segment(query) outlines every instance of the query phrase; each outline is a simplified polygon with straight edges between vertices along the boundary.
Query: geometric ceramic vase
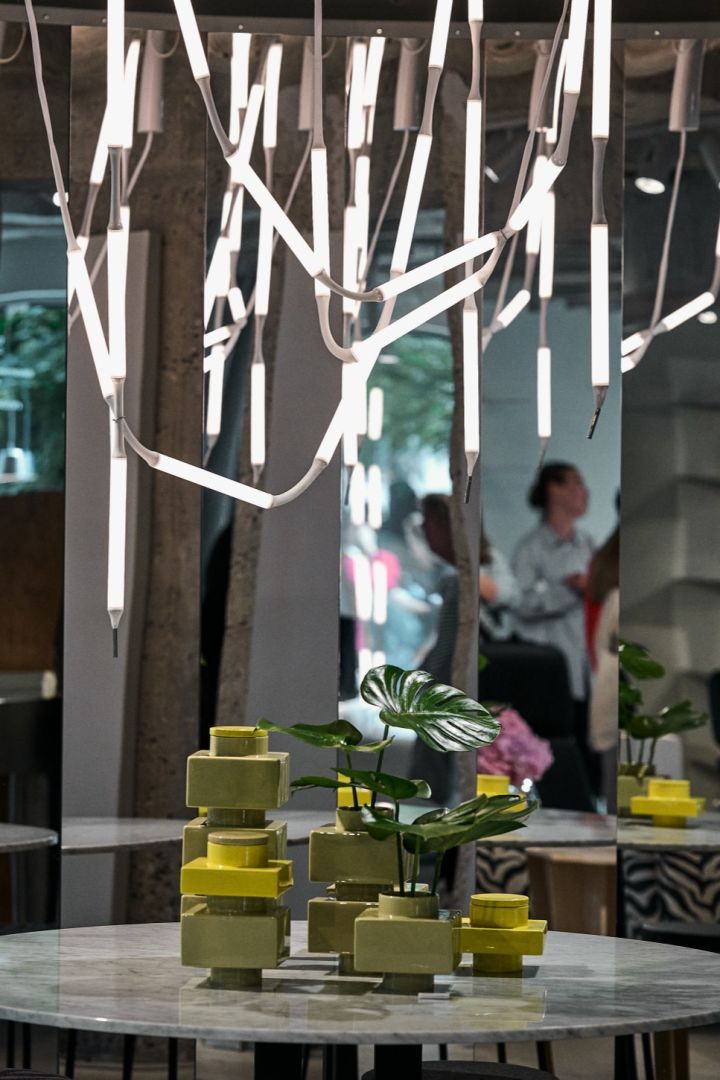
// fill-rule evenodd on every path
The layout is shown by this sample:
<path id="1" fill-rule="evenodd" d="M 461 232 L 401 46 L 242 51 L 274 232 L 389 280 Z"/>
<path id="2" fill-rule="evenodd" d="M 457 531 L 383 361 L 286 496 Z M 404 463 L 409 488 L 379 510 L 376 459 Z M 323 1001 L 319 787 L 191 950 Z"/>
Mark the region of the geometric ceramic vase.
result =
<path id="1" fill-rule="evenodd" d="M 473 954 L 473 973 L 479 975 L 509 975 L 522 973 L 523 955 L 542 955 L 547 925 L 545 920 L 528 919 L 528 897 L 516 894 L 475 894 L 470 899 L 470 918 L 463 920 L 463 925 L 457 934 L 460 952 Z"/>
<path id="2" fill-rule="evenodd" d="M 438 896 L 428 892 L 426 886 L 418 886 L 416 894 L 380 893 L 377 906 L 369 907 L 356 918 L 354 940 L 356 972 L 381 972 L 384 977 L 380 989 L 386 992 L 414 994 L 432 991 L 436 974 L 449 974 L 455 970 L 461 959 L 458 934 L 462 923 L 461 912 L 440 910 Z"/>
<path id="3" fill-rule="evenodd" d="M 268 753 L 268 734 L 251 727 L 211 727 L 209 750 L 191 754 L 187 764 L 187 806 L 207 808 L 204 815 L 191 821 L 184 829 L 181 880 L 181 962 L 188 966 L 210 968 L 210 986 L 234 989 L 260 984 L 263 968 L 274 968 L 289 951 L 289 910 L 278 902 L 292 884 L 292 862 L 287 859 L 287 823 L 266 820 L 266 811 L 280 808 L 289 799 L 289 753 Z"/>
<path id="4" fill-rule="evenodd" d="M 315 953 L 339 953 L 339 973 L 353 974 L 354 932 L 356 918 L 377 903 L 379 893 L 392 888 L 398 881 L 397 845 L 391 840 L 375 840 L 369 834 L 361 818 L 361 809 L 345 805 L 348 793 L 340 789 L 335 825 L 312 830 L 309 839 L 309 881 L 329 883 L 326 897 L 311 899 L 308 903 L 308 951 Z M 361 803 L 369 800 L 369 793 L 357 792 Z"/>
<path id="5" fill-rule="evenodd" d="M 684 827 L 690 817 L 696 817 L 705 807 L 705 799 L 691 797 L 689 781 L 657 778 L 649 778 L 646 794 L 634 795 L 631 800 L 631 814 L 636 815 L 651 816 L 655 826 L 666 827 Z"/>
<path id="6" fill-rule="evenodd" d="M 476 796 L 485 795 L 489 796 L 502 795 L 506 795 L 510 793 L 510 778 L 508 775 L 494 774 L 486 774 L 478 773 L 476 776 Z"/>
<path id="7" fill-rule="evenodd" d="M 642 774 L 638 774 L 637 769 L 622 762 L 619 766 L 617 782 L 617 810 L 618 816 L 625 817 L 631 816 L 631 801 L 633 797 L 647 795 L 648 780 L 654 775 L 654 766 L 640 766 Z"/>

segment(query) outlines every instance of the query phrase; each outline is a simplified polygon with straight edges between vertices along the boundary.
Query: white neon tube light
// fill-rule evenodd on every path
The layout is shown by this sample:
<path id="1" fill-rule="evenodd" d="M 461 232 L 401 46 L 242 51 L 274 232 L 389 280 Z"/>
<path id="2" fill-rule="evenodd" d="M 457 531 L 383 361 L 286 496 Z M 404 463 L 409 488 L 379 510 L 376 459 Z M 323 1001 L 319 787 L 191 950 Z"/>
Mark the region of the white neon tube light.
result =
<path id="1" fill-rule="evenodd" d="M 545 197 L 541 229 L 541 239 L 539 273 L 539 298 L 544 299 L 551 299 L 553 292 L 554 258 L 555 240 L 555 193 L 551 190 Z"/>
<path id="2" fill-rule="evenodd" d="M 425 181 L 432 141 L 432 136 L 420 133 L 416 141 L 407 184 L 406 194 L 397 231 L 391 265 L 391 274 L 396 275 L 405 272 L 409 258 L 420 202 Z"/>
<path id="3" fill-rule="evenodd" d="M 452 10 L 452 0 L 438 0 L 435 16 L 429 52 L 428 67 L 442 69 L 444 64 L 447 41 Z"/>
<path id="4" fill-rule="evenodd" d="M 366 523 L 366 483 L 365 470 L 362 463 L 358 463 L 352 473 L 348 498 L 351 523 L 357 527 Z"/>
<path id="5" fill-rule="evenodd" d="M 588 0 L 572 0 L 570 12 L 568 31 L 566 67 L 564 81 L 564 91 L 569 94 L 579 94 L 581 85 L 588 14 Z"/>
<path id="6" fill-rule="evenodd" d="M 232 142 L 237 142 L 240 135 L 240 112 L 247 108 L 249 88 L 249 60 L 252 35 L 245 33 L 233 33 L 230 73 L 231 77 L 230 106 L 230 119 L 228 133 Z"/>
<path id="7" fill-rule="evenodd" d="M 251 366 L 251 403 L 250 448 L 251 464 L 254 469 L 263 469 L 266 459 L 266 393 L 265 364 L 261 362 L 253 362 Z"/>
<path id="8" fill-rule="evenodd" d="M 110 364 L 110 371 L 112 378 L 122 380 L 126 375 L 126 313 L 125 309 L 126 295 L 128 244 L 127 213 L 124 213 L 125 220 L 119 228 L 107 230 L 107 285 L 108 307 L 108 340 Z"/>
<path id="9" fill-rule="evenodd" d="M 372 564 L 373 605 L 372 620 L 376 625 L 381 626 L 387 623 L 388 579 L 387 567 L 381 560 L 375 559 Z"/>
<path id="10" fill-rule="evenodd" d="M 610 372 L 609 315 L 609 247 L 608 226 L 604 224 L 591 225 L 591 370 L 592 386 L 597 387 L 608 387 Z"/>
<path id="11" fill-rule="evenodd" d="M 530 219 L 538 214 L 542 216 L 544 209 L 546 195 L 552 188 L 563 167 L 549 160 L 541 162 L 530 187 L 508 219 L 508 227 L 514 232 L 518 232 L 527 224 Z"/>
<path id="12" fill-rule="evenodd" d="M 464 442 L 466 456 L 476 461 L 480 450 L 479 379 L 478 373 L 479 363 L 479 324 L 477 307 L 473 302 L 472 307 L 465 307 L 462 314 L 463 342 L 464 417 Z"/>
<path id="13" fill-rule="evenodd" d="M 204 348 L 210 348 L 227 340 L 231 335 L 230 327 L 223 326 L 204 334 L 203 344 Z"/>
<path id="14" fill-rule="evenodd" d="M 196 81 L 205 78 L 209 79 L 210 73 L 199 30 L 192 5 L 191 0 L 173 0 L 181 32 L 187 53 L 193 76 Z"/>
<path id="15" fill-rule="evenodd" d="M 247 311 L 242 292 L 239 286 L 235 285 L 229 289 L 227 299 L 233 321 L 238 324 L 247 322 Z"/>
<path id="16" fill-rule="evenodd" d="M 359 150 L 364 141 L 365 131 L 365 118 L 363 110 L 363 101 L 367 52 L 367 46 L 364 42 L 356 41 L 352 44 L 351 55 L 351 65 L 350 82 L 348 90 L 347 132 L 347 150 Z"/>
<path id="17" fill-rule="evenodd" d="M 551 384 L 551 352 L 548 347 L 540 346 L 537 351 L 537 409 L 538 435 L 540 439 L 549 439 L 552 433 Z"/>
<path id="18" fill-rule="evenodd" d="M 133 39 L 128 47 L 124 70 L 124 79 L 123 136 L 122 145 L 124 150 L 128 151 L 132 149 L 134 138 L 134 130 L 135 108 L 137 80 L 140 50 L 140 39 Z"/>
<path id="19" fill-rule="evenodd" d="M 527 306 L 529 304 L 531 297 L 530 291 L 524 288 L 519 290 L 503 309 L 498 314 L 496 321 L 498 325 L 504 329 L 508 327 Z"/>
<path id="20" fill-rule="evenodd" d="M 609 139 L 610 94 L 612 9 L 612 0 L 594 0 L 593 37 L 593 75 L 592 98 L 592 138 Z"/>
<path id="21" fill-rule="evenodd" d="M 117 629 L 124 609 L 125 585 L 127 482 L 127 457 L 111 455 L 110 460 L 108 533 L 107 602 L 107 608 L 113 629 Z"/>
<path id="22" fill-rule="evenodd" d="M 328 179 L 327 168 L 327 152 L 323 146 L 311 149 L 311 188 L 313 241 L 315 255 L 323 269 L 329 274 L 330 270 L 329 233 Z M 314 283 L 315 296 L 330 296 L 330 288 L 316 279 Z"/>
<path id="23" fill-rule="evenodd" d="M 209 439 L 216 439 L 221 429 L 225 352 L 221 346 L 215 345 L 212 349 L 209 360 L 207 364 L 208 376 L 205 433 Z"/>
<path id="24" fill-rule="evenodd" d="M 230 251 L 228 238 L 222 235 L 217 239 L 206 277 L 204 293 L 204 326 L 207 328 L 216 298 L 220 296 L 226 296 L 229 288 L 230 280 Z"/>
<path id="25" fill-rule="evenodd" d="M 123 146 L 124 129 L 125 53 L 125 7 L 124 0 L 107 0 L 107 123 L 106 134 L 108 147 L 119 148 Z"/>
<path id="26" fill-rule="evenodd" d="M 237 149 L 228 159 L 231 181 L 235 184 L 243 184 L 243 167 L 249 162 L 259 123 L 265 90 L 263 83 L 255 82 L 250 91 Z"/>
<path id="27" fill-rule="evenodd" d="M 277 145 L 277 125 L 280 78 L 283 53 L 283 45 L 279 42 L 275 42 L 268 50 L 266 66 L 265 87 L 265 97 L 263 115 L 263 148 L 268 149 L 274 149 Z"/>
<path id="28" fill-rule="evenodd" d="M 463 246 L 429 261 L 386 282 L 378 287 L 378 291 L 384 301 L 428 281 L 442 274 L 464 262 L 469 262 L 482 255 L 490 252 L 496 247 L 499 234 L 492 232 L 470 241 Z"/>
<path id="29" fill-rule="evenodd" d="M 482 101 L 470 99 L 467 103 L 466 122 L 464 209 L 464 242 L 475 239 L 479 233 L 480 209 L 481 140 L 482 126 Z"/>
<path id="30" fill-rule="evenodd" d="M 218 475 L 214 473 L 163 454 L 158 454 L 153 461 L 153 467 L 162 472 L 229 496 L 233 498 L 268 510 L 272 504 L 272 496 L 268 493 Z"/>
<path id="31" fill-rule="evenodd" d="M 648 335 L 647 331 L 634 333 L 622 341 L 621 346 L 621 355 L 626 356 L 640 348 L 645 342 Z"/>
<path id="32" fill-rule="evenodd" d="M 707 291 L 663 317 L 658 325 L 656 332 L 664 332 L 672 330 L 704 311 L 716 301 L 713 292 Z"/>
<path id="33" fill-rule="evenodd" d="M 264 209 L 260 217 L 257 270 L 255 293 L 255 316 L 263 316 L 268 315 L 273 251 L 273 227 L 269 216 Z"/>
<path id="34" fill-rule="evenodd" d="M 383 498 L 382 475 L 380 466 L 372 463 L 367 470 L 367 495 L 368 523 L 374 530 L 381 530 L 383 522 Z"/>
<path id="35" fill-rule="evenodd" d="M 384 394 L 382 388 L 376 386 L 371 388 L 368 395 L 368 420 L 367 431 L 368 439 L 372 441 L 378 441 L 382 438 L 383 425 L 384 403 Z"/>

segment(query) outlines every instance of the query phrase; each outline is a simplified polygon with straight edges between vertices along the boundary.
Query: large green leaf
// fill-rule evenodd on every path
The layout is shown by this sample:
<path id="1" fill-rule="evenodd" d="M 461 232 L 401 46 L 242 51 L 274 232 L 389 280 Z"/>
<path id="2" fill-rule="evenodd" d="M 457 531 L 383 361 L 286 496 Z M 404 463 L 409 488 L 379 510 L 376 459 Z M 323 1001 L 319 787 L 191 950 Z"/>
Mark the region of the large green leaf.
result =
<path id="1" fill-rule="evenodd" d="M 524 821 L 535 808 L 535 804 L 525 806 L 520 796 L 501 796 L 488 798 L 483 795 L 484 803 L 473 810 L 471 805 L 479 800 L 473 800 L 451 810 L 434 810 L 409 824 L 401 823 L 381 815 L 377 810 L 371 807 L 364 807 L 362 814 L 368 833 L 376 839 L 382 839 L 392 834 L 401 834 L 404 847 L 413 854 L 440 853 L 469 842 L 486 837 L 500 835 L 524 826 Z M 512 812 L 507 812 L 513 805 L 518 808 Z"/>
<path id="2" fill-rule="evenodd" d="M 405 671 L 390 664 L 368 671 L 361 685 L 361 694 L 365 701 L 380 708 L 380 721 L 391 727 L 410 729 L 430 747 L 441 752 L 470 750 L 492 742 L 500 732 L 501 725 L 486 708 L 456 689 L 436 681 L 429 673 L 422 671 Z"/>
<path id="3" fill-rule="evenodd" d="M 329 724 L 310 725 L 301 723 L 286 727 L 262 718 L 256 724 L 258 729 L 288 735 L 317 747 L 336 748 L 340 749 L 349 748 L 356 749 L 358 744 L 362 742 L 362 733 L 348 721 L 339 719 Z"/>
<path id="4" fill-rule="evenodd" d="M 333 770 L 347 778 L 353 786 L 360 786 L 374 793 L 386 795 L 394 800 L 403 800 L 413 798 L 430 798 L 431 790 L 426 781 L 407 779 L 389 774 L 356 769 L 343 768 Z"/>
<path id="5" fill-rule="evenodd" d="M 635 679 L 643 680 L 663 678 L 665 672 L 664 667 L 651 657 L 647 649 L 642 645 L 621 641 L 618 648 L 618 655 L 620 664 L 624 671 Z"/>

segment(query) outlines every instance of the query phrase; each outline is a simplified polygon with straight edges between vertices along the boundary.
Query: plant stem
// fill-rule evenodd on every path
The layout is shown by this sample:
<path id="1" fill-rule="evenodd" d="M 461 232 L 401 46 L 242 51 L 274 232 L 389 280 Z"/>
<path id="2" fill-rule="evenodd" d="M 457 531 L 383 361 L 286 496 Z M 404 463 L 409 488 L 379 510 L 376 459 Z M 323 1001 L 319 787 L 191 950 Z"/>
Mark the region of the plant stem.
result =
<path id="1" fill-rule="evenodd" d="M 384 748 L 378 752 L 378 758 L 376 766 L 375 775 L 376 779 L 382 769 L 385 748 Z M 389 725 L 385 725 L 382 738 L 383 742 L 388 738 L 389 732 Z M 371 800 L 371 806 L 375 807 L 377 796 L 377 792 L 373 792 Z"/>
<path id="2" fill-rule="evenodd" d="M 656 738 L 652 740 L 650 746 L 650 750 L 648 760 L 648 767 L 653 765 L 656 748 L 658 739 Z"/>
<path id="3" fill-rule="evenodd" d="M 436 856 L 433 878 L 432 880 L 431 893 L 435 894 L 438 888 L 442 866 L 443 854 L 442 852 L 438 852 Z"/>
<path id="4" fill-rule="evenodd" d="M 413 855 L 413 857 L 411 887 L 411 892 L 414 896 L 416 892 L 417 881 L 419 872 L 419 852 L 416 851 Z"/>
<path id="5" fill-rule="evenodd" d="M 396 835 L 396 845 L 398 865 L 399 883 L 399 889 L 400 895 L 405 895 L 404 884 L 404 865 L 403 854 L 402 837 L 399 831 Z M 395 821 L 399 821 L 399 803 L 395 800 Z"/>
<path id="6" fill-rule="evenodd" d="M 353 808 L 357 810 L 359 807 L 359 803 L 357 795 L 357 791 L 355 785 L 350 777 L 348 777 L 352 789 L 353 801 Z M 344 751 L 348 770 L 352 770 L 351 752 L 346 748 Z"/>

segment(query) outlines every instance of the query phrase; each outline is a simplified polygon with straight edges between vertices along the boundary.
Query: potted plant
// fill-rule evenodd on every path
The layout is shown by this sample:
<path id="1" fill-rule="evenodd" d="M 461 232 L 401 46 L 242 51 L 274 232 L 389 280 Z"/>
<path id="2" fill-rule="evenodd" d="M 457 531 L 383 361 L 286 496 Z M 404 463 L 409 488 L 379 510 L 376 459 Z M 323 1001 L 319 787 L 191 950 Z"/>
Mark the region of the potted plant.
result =
<path id="1" fill-rule="evenodd" d="M 310 901 L 308 916 L 310 949 L 331 944 L 346 958 L 345 968 L 386 973 L 388 989 L 407 989 L 430 984 L 435 973 L 451 972 L 458 963 L 456 930 L 460 927 L 460 912 L 441 912 L 437 890 L 444 853 L 460 844 L 518 829 L 531 810 L 517 794 L 492 797 L 482 795 L 451 809 L 434 808 L 412 821 L 402 805 L 411 799 L 431 799 L 431 789 L 424 780 L 400 778 L 382 770 L 385 751 L 392 742 L 391 728 L 408 728 L 439 753 L 475 750 L 495 740 L 502 725 L 487 709 L 455 688 L 439 683 L 425 671 L 406 671 L 387 665 L 369 671 L 361 684 L 363 700 L 378 707 L 383 730 L 380 740 L 364 744 L 361 733 L 345 720 L 328 725 L 297 725 L 282 727 L 263 720 L 258 725 L 266 730 L 281 731 L 316 746 L 337 750 L 345 761 L 331 770 L 335 776 L 309 775 L 291 782 L 293 791 L 318 787 L 340 791 L 348 786 L 352 793 L 351 807 L 338 811 L 335 828 L 314 830 L 310 838 L 310 878 L 334 883 L 335 898 Z M 419 882 L 422 855 L 434 855 L 434 870 L 430 885 Z M 376 754 L 374 768 L 356 769 L 353 754 Z M 362 806 L 359 792 L 369 793 L 369 802 Z M 347 910 L 329 906 L 347 904 Z"/>
<path id="2" fill-rule="evenodd" d="M 618 791 L 618 814 L 629 815 L 631 799 L 636 796 L 646 796 L 648 780 L 655 775 L 655 756 L 658 740 L 665 735 L 682 733 L 704 725 L 707 721 L 707 715 L 696 711 L 690 701 L 686 700 L 664 708 L 657 713 L 651 713 L 646 710 L 641 689 L 637 684 L 661 678 L 665 675 L 665 668 L 652 657 L 646 648 L 638 644 L 620 641 L 618 651 L 621 676 L 619 686 L 619 729 L 625 733 L 626 760 L 619 762 Z"/>

